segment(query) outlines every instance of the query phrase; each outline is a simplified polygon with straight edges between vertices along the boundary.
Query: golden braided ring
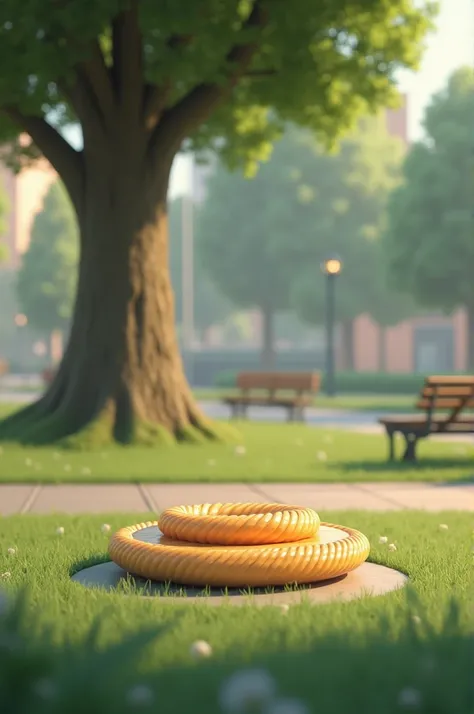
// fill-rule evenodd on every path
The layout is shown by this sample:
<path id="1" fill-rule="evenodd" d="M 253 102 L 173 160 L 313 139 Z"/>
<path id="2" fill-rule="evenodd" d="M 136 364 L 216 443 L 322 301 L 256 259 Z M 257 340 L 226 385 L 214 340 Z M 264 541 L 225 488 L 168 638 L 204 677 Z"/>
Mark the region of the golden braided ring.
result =
<path id="1" fill-rule="evenodd" d="M 163 582 L 172 582 L 189 586 L 254 587 L 297 583 L 304 584 L 332 578 L 345 574 L 357 567 L 367 559 L 370 548 L 368 538 L 358 531 L 347 527 L 321 523 L 315 511 L 277 504 L 205 504 L 171 509 L 164 512 L 159 521 L 149 522 L 122 528 L 114 534 L 109 545 L 109 555 L 117 565 L 136 576 Z M 218 545 L 207 538 L 217 539 L 217 533 L 226 530 L 226 521 L 236 538 L 245 538 L 248 545 L 230 543 Z M 140 540 L 140 531 L 155 526 L 167 528 L 167 535 L 158 532 L 155 542 Z M 283 530 L 293 523 L 293 540 L 275 542 L 281 533 L 276 526 L 278 520 Z M 313 514 L 313 536 L 309 537 L 300 535 L 309 528 L 309 514 Z M 270 524 L 272 543 L 260 541 L 270 537 L 266 532 L 265 517 Z M 250 525 L 240 528 L 236 525 L 243 516 Z M 200 541 L 183 540 L 183 533 L 197 537 Z M 171 537 L 170 533 L 180 533 L 180 539 Z M 220 526 L 213 528 L 212 519 L 216 519 Z M 296 526 L 299 521 L 301 530 Z"/>
<path id="2" fill-rule="evenodd" d="M 318 515 L 313 509 L 277 504 L 256 504 L 252 503 L 240 504 L 206 504 L 190 506 L 179 506 L 167 509 L 161 515 L 158 522 L 158 527 L 164 535 L 170 538 L 194 543 L 224 545 L 259 545 L 303 540 L 317 535 L 320 523 Z"/>

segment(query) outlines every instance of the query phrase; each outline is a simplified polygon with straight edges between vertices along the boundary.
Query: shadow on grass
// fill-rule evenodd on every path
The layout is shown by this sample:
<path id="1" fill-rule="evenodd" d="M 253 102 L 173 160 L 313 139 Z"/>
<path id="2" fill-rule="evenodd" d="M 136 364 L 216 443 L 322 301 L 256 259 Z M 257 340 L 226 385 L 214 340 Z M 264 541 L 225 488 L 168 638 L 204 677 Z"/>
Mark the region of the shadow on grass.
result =
<path id="1" fill-rule="evenodd" d="M 93 585 L 76 581 L 80 584 L 90 587 L 102 588 L 108 591 L 131 595 L 188 598 L 215 598 L 254 597 L 258 600 L 260 596 L 275 595 L 294 592 L 300 593 L 304 596 L 305 592 L 344 580 L 347 576 L 346 574 L 323 581 L 301 585 L 289 583 L 283 586 L 250 587 L 246 588 L 228 587 L 201 587 L 177 584 L 172 582 L 163 582 L 153 581 L 122 571 L 115 571 L 113 575 L 109 580 L 108 573 L 97 578 Z M 71 578 L 78 573 L 94 566 L 112 562 L 106 554 L 98 554 L 74 563 L 68 571 Z"/>
<path id="2" fill-rule="evenodd" d="M 263 711 L 275 696 L 274 711 L 294 711 L 361 712 L 368 714 L 398 714 L 402 711 L 416 711 L 422 714 L 469 714 L 472 710 L 473 695 L 472 676 L 473 646 L 472 636 L 454 601 L 435 628 L 423 620 L 421 605 L 414 598 L 397 635 L 387 636 L 391 629 L 389 620 L 377 616 L 376 627 L 361 638 L 359 633 L 333 632 L 299 643 L 294 641 L 288 621 L 270 608 L 267 627 L 249 661 L 244 627 L 231 650 L 221 650 L 217 640 L 214 655 L 209 661 L 194 662 L 156 658 L 162 651 L 170 648 L 174 628 L 179 634 L 180 620 L 174 612 L 171 621 L 128 634 L 118 633 L 117 641 L 103 646 L 100 623 L 114 614 L 106 610 L 80 641 L 55 642 L 47 628 L 33 638 L 29 628 L 36 614 L 17 608 L 0 619 L 0 636 L 4 642 L 16 645 L 1 648 L 2 677 L 0 681 L 0 701 L 8 703 L 5 711 L 23 714 L 34 712 L 80 714 L 99 711 L 127 714 L 132 706 L 159 711 L 151 705 L 158 701 L 160 714 L 191 711 L 195 714 L 222 711 L 251 711 Z M 304 616 L 305 610 L 297 607 L 295 617 Z"/>

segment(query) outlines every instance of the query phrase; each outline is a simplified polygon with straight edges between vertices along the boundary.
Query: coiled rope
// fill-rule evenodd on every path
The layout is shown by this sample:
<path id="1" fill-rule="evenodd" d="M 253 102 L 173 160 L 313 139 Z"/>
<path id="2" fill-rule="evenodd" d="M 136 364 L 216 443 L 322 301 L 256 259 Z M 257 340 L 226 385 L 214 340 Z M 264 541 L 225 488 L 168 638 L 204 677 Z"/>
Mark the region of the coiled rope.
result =
<path id="1" fill-rule="evenodd" d="M 351 571 L 367 559 L 370 548 L 368 540 L 361 532 L 346 527 L 320 523 L 317 513 L 312 509 L 274 504 L 247 503 L 243 504 L 207 504 L 174 507 L 164 511 L 158 521 L 143 523 L 121 529 L 114 534 L 109 545 L 109 555 L 117 565 L 134 575 L 155 581 L 170 582 L 191 586 L 252 587 L 298 583 L 303 584 L 333 578 Z M 346 536 L 329 542 L 321 542 L 319 538 L 320 526 L 342 530 Z M 162 531 L 155 544 L 139 540 L 139 531 L 155 525 Z"/>

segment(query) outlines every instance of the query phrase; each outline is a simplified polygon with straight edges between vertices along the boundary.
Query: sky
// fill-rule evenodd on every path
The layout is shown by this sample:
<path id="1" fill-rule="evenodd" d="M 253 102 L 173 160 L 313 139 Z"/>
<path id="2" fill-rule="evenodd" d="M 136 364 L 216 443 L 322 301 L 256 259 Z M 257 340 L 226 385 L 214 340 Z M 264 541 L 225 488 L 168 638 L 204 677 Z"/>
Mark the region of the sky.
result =
<path id="1" fill-rule="evenodd" d="M 424 109 L 428 103 L 431 95 L 443 88 L 449 76 L 454 70 L 463 65 L 474 66 L 474 0 L 441 0 L 439 14 L 436 21 L 437 29 L 427 40 L 425 53 L 418 73 L 406 72 L 401 74 L 399 82 L 400 90 L 408 95 L 408 119 L 410 139 L 415 140 L 423 136 L 421 123 Z M 170 197 L 190 192 L 191 163 L 188 157 L 178 157 L 174 164 L 171 178 Z"/>

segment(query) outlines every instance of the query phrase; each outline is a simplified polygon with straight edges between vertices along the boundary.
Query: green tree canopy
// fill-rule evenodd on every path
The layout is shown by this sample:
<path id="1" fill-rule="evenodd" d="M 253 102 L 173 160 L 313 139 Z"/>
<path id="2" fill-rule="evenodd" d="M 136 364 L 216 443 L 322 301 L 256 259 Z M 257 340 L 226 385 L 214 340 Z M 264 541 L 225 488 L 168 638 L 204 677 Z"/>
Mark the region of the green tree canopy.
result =
<path id="1" fill-rule="evenodd" d="M 469 327 L 469 366 L 474 369 L 474 284 L 472 272 L 474 264 L 474 224 L 473 219 L 474 177 L 473 128 L 474 106 L 474 69 L 462 67 L 452 75 L 444 89 L 434 96 L 426 112 L 424 122 L 427 137 L 413 146 L 404 164 L 404 182 L 392 195 L 389 206 L 389 222 L 385 243 L 392 284 L 398 289 L 408 291 L 421 305 L 443 309 L 448 312 L 458 307 L 467 308 Z"/>
<path id="2" fill-rule="evenodd" d="M 210 327 L 222 321 L 228 316 L 232 309 L 228 301 L 215 287 L 198 259 L 194 256 L 193 262 L 194 284 L 194 323 L 197 331 L 205 331 Z M 183 198 L 177 198 L 169 204 L 170 271 L 175 300 L 175 313 L 177 325 L 181 325 L 183 318 L 183 267 L 182 214 Z M 192 209 L 194 226 L 197 225 L 200 208 L 195 204 Z"/>
<path id="3" fill-rule="evenodd" d="M 21 267 L 18 274 L 17 287 L 18 297 L 21 308 L 28 318 L 29 323 L 33 327 L 48 331 L 65 328 L 71 318 L 77 273 L 78 253 L 78 233 L 75 217 L 69 198 L 61 183 L 55 182 L 50 188 L 45 198 L 42 210 L 35 218 L 32 229 L 30 244 L 23 258 Z"/>
<path id="4" fill-rule="evenodd" d="M 174 157 L 183 147 L 199 151 L 214 148 L 230 165 L 250 167 L 269 154 L 271 143 L 289 120 L 307 127 L 328 142 L 350 127 L 357 115 L 391 102 L 395 96 L 395 77 L 399 69 L 417 67 L 432 12 L 432 3 L 414 0 L 375 0 L 367 4 L 356 0 L 319 3 L 297 0 L 290 3 L 261 0 L 162 0 L 83 0 L 79 3 L 5 0 L 0 5 L 0 62 L 4 70 L 0 79 L 0 137 L 11 140 L 12 158 L 19 167 L 17 132 L 26 131 L 34 141 L 25 160 L 37 149 L 50 161 L 63 180 L 76 211 L 81 234 L 81 255 L 76 302 L 68 348 L 51 390 L 65 400 L 45 398 L 2 424 L 0 438 L 20 438 L 36 443 L 74 436 L 100 420 L 101 428 L 93 431 L 127 444 L 136 439 L 154 442 L 159 438 L 197 439 L 212 436 L 213 430 L 196 405 L 187 386 L 177 345 L 168 259 L 166 205 L 169 176 Z M 81 125 L 84 148 L 74 150 L 56 129 L 73 120 Z"/>

